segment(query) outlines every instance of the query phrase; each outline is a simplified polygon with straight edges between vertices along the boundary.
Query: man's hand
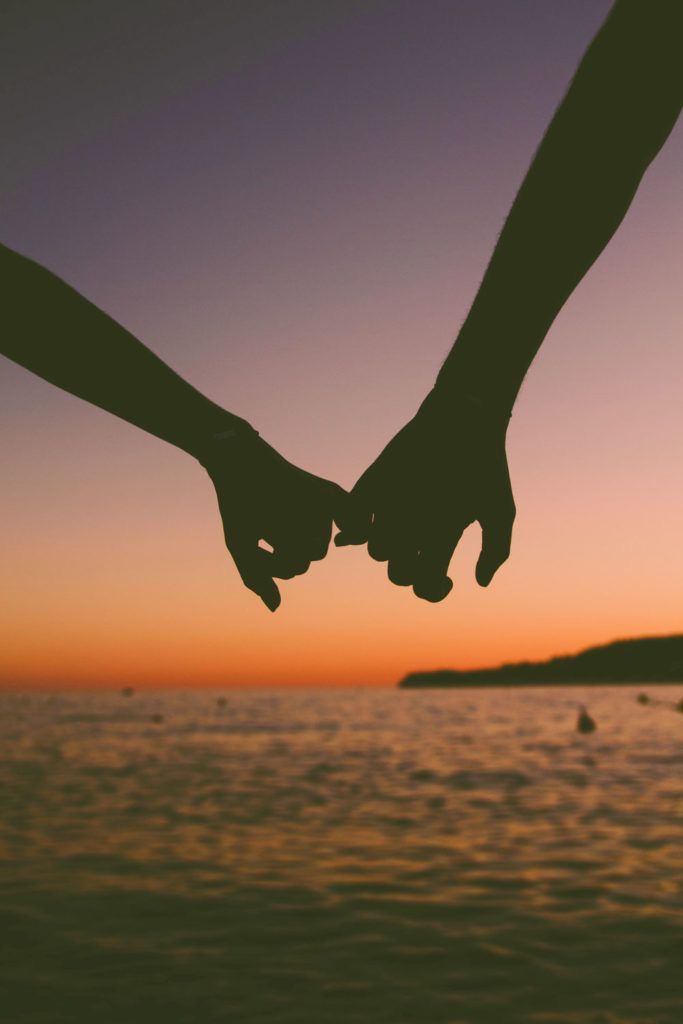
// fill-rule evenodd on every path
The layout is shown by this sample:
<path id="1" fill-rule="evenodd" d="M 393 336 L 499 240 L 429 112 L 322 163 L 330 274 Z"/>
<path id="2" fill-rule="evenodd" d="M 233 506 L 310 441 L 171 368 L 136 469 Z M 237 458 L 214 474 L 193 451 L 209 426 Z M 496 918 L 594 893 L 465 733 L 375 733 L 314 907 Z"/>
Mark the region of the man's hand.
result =
<path id="1" fill-rule="evenodd" d="M 389 580 L 400 586 L 412 586 L 417 596 L 432 602 L 442 601 L 453 587 L 447 569 L 465 527 L 477 520 L 482 526 L 482 548 L 475 575 L 480 586 L 487 586 L 498 568 L 508 558 L 515 512 L 505 450 L 505 421 L 491 419 L 475 402 L 466 397 L 450 400 L 447 409 L 433 391 L 415 416 L 401 429 L 352 489 L 348 514 L 342 515 L 341 531 L 334 539 L 338 546 L 367 543 L 370 556 L 378 561 L 387 561 Z"/>
<path id="2" fill-rule="evenodd" d="M 287 579 L 306 572 L 311 562 L 325 558 L 331 536 L 333 519 L 339 521 L 349 499 L 348 494 L 337 484 L 304 471 L 288 462 L 254 432 L 213 445 L 213 449 L 200 460 L 207 470 L 215 487 L 227 546 L 245 586 L 257 594 L 271 611 L 275 611 L 282 600 L 274 578 Z M 272 552 L 260 545 L 264 540 Z"/>

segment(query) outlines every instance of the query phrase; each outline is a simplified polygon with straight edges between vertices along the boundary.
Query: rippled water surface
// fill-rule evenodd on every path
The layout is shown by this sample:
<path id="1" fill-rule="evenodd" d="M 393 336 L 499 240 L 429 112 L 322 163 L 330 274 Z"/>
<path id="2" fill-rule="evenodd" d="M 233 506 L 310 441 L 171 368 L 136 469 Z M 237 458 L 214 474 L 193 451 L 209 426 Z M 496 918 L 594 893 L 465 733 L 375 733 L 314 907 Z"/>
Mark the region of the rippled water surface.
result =
<path id="1" fill-rule="evenodd" d="M 228 692 L 221 707 L 215 693 L 0 696 L 0 948 L 0 1019 L 11 1024 L 123 1024 L 129 1022 L 272 1024 L 463 1024 L 533 1022 L 552 1024 L 679 1024 L 683 1019 L 683 716 L 662 703 L 640 706 L 633 688 L 477 690 Z M 599 725 L 592 736 L 575 732 L 577 705 L 585 702 Z M 671 705 L 681 696 L 676 688 L 647 687 L 648 693 Z"/>

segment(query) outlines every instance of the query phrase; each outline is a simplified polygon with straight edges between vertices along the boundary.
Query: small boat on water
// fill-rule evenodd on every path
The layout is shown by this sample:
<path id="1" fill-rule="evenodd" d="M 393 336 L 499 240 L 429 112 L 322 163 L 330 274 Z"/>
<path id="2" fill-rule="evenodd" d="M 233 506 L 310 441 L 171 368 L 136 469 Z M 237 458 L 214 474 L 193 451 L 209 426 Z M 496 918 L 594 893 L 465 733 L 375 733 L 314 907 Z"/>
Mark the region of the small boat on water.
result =
<path id="1" fill-rule="evenodd" d="M 580 709 L 577 724 L 577 731 L 585 734 L 594 732 L 598 726 L 595 721 L 583 705 Z"/>

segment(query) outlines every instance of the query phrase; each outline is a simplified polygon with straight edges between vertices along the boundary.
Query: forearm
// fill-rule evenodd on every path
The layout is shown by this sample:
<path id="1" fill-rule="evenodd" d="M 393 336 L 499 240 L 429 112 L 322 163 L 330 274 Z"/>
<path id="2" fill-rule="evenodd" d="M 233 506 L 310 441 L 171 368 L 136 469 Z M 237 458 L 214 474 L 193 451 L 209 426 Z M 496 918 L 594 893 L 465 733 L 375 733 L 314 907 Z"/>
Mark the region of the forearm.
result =
<path id="1" fill-rule="evenodd" d="M 632 0 L 619 0 L 585 55 L 564 100 L 555 115 L 514 202 L 477 295 L 453 349 L 439 375 L 436 388 L 444 392 L 463 388 L 490 401 L 503 412 L 509 412 L 526 372 L 560 308 L 619 227 L 645 171 L 672 129 L 680 108 L 682 80 L 680 46 L 681 9 L 674 0 L 645 4 Z"/>
<path id="2" fill-rule="evenodd" d="M 198 457 L 206 440 L 216 433 L 246 424 L 202 395 L 121 326 L 48 270 L 5 247 L 0 247 L 0 287 L 3 297 L 1 314 L 0 352 L 55 385 Z"/>

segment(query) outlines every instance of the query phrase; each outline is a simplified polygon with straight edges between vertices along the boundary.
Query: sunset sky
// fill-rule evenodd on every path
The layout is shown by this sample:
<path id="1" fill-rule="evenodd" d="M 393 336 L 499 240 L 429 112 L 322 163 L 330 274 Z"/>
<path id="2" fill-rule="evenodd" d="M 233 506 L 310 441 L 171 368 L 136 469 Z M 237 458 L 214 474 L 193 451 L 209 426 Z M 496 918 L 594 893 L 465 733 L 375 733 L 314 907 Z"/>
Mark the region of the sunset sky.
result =
<path id="1" fill-rule="evenodd" d="M 524 172 L 585 48 L 609 10 L 610 0 L 394 0 L 119 2 L 9 3 L 0 18 L 4 158 L 0 172 L 0 240 L 52 269 L 122 323 L 206 395 L 247 419 L 292 462 L 349 486 L 420 403 L 458 331 Z M 475 666 L 563 653 L 619 637 L 679 631 L 683 628 L 683 417 L 681 125 L 650 169 L 621 229 L 559 315 L 524 385 L 509 431 L 508 451 L 518 514 L 511 558 L 487 591 L 473 581 L 480 529 L 470 528 L 453 561 L 454 592 L 435 606 L 386 581 L 386 570 L 359 549 L 334 550 L 305 576 L 282 584 L 283 605 L 273 616 L 243 587 L 226 551 L 211 482 L 189 456 L 0 359 L 0 686 L 392 685 L 410 669 Z"/>

